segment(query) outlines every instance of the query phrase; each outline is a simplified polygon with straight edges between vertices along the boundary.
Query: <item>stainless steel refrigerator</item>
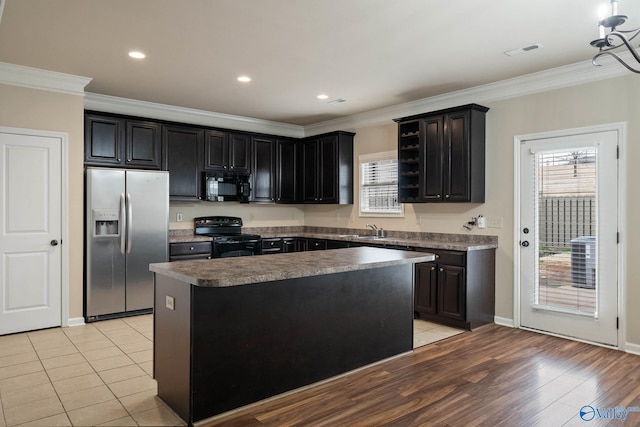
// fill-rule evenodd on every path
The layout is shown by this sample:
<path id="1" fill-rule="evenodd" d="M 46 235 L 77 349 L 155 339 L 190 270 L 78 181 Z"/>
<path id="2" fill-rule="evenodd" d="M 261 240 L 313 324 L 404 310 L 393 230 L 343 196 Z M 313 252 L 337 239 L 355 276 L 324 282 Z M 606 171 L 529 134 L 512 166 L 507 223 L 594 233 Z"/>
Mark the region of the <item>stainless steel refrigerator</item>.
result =
<path id="1" fill-rule="evenodd" d="M 153 275 L 149 270 L 149 264 L 168 261 L 169 183 L 168 172 L 95 168 L 86 168 L 85 253 L 85 317 L 88 322 L 108 318 L 124 316 L 152 311 L 153 305 Z"/>

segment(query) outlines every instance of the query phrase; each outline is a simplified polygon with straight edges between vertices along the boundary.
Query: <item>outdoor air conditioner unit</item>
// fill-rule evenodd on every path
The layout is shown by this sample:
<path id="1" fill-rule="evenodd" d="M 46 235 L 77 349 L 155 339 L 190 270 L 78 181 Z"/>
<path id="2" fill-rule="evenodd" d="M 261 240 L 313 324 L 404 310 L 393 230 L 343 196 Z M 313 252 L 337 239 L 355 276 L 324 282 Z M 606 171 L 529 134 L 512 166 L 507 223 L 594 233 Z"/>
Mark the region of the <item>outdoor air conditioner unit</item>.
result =
<path id="1" fill-rule="evenodd" d="M 596 236 L 582 236 L 571 240 L 571 268 L 572 286 L 582 288 L 595 289 L 596 281 Z"/>

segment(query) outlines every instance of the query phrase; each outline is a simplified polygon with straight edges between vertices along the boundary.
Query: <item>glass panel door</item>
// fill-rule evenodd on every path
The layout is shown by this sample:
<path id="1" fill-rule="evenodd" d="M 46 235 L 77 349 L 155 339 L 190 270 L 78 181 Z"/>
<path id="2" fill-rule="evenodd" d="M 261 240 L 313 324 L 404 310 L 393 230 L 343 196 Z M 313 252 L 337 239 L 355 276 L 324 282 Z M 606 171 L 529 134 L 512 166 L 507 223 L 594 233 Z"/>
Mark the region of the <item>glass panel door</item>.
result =
<path id="1" fill-rule="evenodd" d="M 613 131 L 557 138 L 523 141 L 520 148 L 520 266 L 521 326 L 590 341 L 612 345 L 617 345 L 617 154 L 617 133 Z"/>

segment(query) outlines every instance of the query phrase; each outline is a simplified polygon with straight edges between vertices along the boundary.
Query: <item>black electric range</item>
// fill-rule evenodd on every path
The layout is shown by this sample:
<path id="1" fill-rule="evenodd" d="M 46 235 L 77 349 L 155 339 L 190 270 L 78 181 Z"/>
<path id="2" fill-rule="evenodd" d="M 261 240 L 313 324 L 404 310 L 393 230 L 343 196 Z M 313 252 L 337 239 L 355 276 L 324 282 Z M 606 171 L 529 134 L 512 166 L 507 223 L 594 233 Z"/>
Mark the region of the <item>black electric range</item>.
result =
<path id="1" fill-rule="evenodd" d="M 219 258 L 257 255 L 261 254 L 261 238 L 259 235 L 247 234 L 242 234 L 242 219 L 238 217 L 222 216 L 195 217 L 195 234 L 202 236 L 209 236 L 213 238 L 213 245 L 212 258 Z"/>

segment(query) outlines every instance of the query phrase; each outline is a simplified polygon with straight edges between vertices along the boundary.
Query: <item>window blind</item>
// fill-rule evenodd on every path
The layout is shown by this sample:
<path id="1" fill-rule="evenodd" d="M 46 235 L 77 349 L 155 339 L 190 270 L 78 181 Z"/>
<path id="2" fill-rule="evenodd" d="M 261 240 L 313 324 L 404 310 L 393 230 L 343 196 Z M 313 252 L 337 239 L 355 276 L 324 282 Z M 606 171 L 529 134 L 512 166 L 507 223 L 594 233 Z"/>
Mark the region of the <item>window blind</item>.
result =
<path id="1" fill-rule="evenodd" d="M 596 148 L 586 147 L 569 151 L 542 151 L 535 154 L 533 167 L 535 172 L 533 179 L 537 228 L 537 257 L 539 266 L 536 275 L 536 303 L 541 306 L 564 309 L 576 313 L 595 314 L 597 310 L 597 297 L 596 293 L 597 281 L 597 177 Z"/>
<path id="2" fill-rule="evenodd" d="M 388 159 L 361 163 L 361 192 L 360 209 L 361 213 L 394 214 L 402 214 L 402 208 L 398 200 L 398 164 L 397 159 Z"/>

